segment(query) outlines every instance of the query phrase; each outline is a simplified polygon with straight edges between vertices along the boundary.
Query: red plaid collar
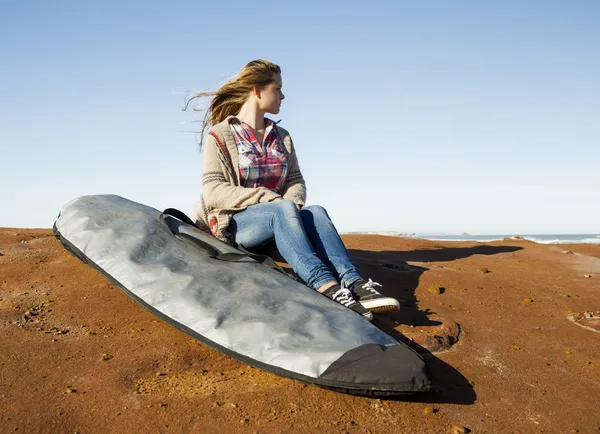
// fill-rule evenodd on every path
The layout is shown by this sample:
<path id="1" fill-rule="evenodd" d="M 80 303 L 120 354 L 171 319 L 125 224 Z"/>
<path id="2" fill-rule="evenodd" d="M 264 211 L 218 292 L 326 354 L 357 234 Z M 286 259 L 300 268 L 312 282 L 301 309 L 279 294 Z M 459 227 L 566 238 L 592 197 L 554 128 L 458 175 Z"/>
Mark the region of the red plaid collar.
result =
<path id="1" fill-rule="evenodd" d="M 228 120 L 229 124 L 235 123 L 242 124 L 249 126 L 249 125 L 242 121 L 240 119 L 233 115 L 227 117 L 227 122 Z M 275 121 L 265 117 L 264 119 L 265 125 L 265 131 L 269 126 L 274 126 L 281 122 L 281 120 Z"/>

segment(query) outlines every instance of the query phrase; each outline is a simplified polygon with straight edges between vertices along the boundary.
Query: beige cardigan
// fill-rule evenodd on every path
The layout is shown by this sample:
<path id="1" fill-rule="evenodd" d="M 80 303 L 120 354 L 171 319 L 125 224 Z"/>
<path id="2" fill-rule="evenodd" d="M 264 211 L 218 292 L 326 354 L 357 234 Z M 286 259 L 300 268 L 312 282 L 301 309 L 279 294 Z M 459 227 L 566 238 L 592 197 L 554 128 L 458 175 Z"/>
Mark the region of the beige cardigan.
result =
<path id="1" fill-rule="evenodd" d="M 240 175 L 238 167 L 238 160 L 239 156 L 236 143 L 227 119 L 213 126 L 206 139 L 203 150 L 204 156 L 202 187 L 202 195 L 197 203 L 193 216 L 197 226 L 210 232 L 208 218 L 209 212 L 214 211 L 217 218 L 217 230 L 215 236 L 219 239 L 233 245 L 233 239 L 227 229 L 234 214 L 243 210 L 252 205 L 269 202 L 281 197 L 303 206 L 306 199 L 306 189 L 304 180 L 299 167 L 292 140 L 288 132 L 283 128 L 276 126 L 279 135 L 288 153 L 288 170 L 282 196 L 264 187 L 250 188 L 240 186 Z"/>

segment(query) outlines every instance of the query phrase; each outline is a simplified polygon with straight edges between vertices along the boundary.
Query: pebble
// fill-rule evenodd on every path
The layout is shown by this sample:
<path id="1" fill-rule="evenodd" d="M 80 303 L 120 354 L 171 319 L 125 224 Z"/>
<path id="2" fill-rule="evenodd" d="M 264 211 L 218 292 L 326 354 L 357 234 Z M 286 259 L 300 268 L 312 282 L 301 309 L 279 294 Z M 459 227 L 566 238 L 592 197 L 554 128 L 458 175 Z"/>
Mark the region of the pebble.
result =
<path id="1" fill-rule="evenodd" d="M 453 434 L 463 434 L 471 432 L 469 431 L 471 430 L 466 427 L 456 425 L 450 427 L 450 432 Z"/>
<path id="2" fill-rule="evenodd" d="M 444 293 L 445 290 L 446 289 L 437 284 L 431 284 L 430 286 L 429 284 L 428 291 L 431 293 L 435 295 L 439 295 Z"/>
<path id="3" fill-rule="evenodd" d="M 483 267 L 485 268 L 481 268 L 479 271 L 484 274 L 487 274 L 492 272 L 487 268 Z"/>
<path id="4" fill-rule="evenodd" d="M 522 301 L 525 303 L 532 303 L 534 300 L 533 299 L 528 297 L 529 298 L 526 298 Z"/>

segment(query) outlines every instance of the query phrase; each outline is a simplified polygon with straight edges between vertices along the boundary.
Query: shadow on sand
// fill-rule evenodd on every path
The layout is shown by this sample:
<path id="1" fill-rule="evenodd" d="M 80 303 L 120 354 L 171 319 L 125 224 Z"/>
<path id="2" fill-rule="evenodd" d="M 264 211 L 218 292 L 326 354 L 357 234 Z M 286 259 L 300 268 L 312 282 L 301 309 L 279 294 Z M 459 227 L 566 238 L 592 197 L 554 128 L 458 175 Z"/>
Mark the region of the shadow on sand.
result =
<path id="1" fill-rule="evenodd" d="M 398 324 L 406 324 L 416 326 L 423 326 L 440 325 L 438 321 L 430 320 L 429 316 L 434 313 L 427 309 L 419 310 L 416 295 L 416 289 L 419 285 L 419 280 L 422 274 L 429 269 L 424 266 L 431 262 L 447 262 L 468 257 L 474 255 L 490 255 L 513 252 L 523 248 L 516 246 L 497 246 L 480 245 L 471 247 L 445 247 L 407 251 L 369 251 L 352 249 L 348 250 L 350 256 L 364 278 L 371 277 L 383 285 L 382 294 L 396 298 L 402 303 L 400 312 L 387 316 L 387 320 L 391 319 Z M 387 328 L 391 325 L 386 321 L 382 325 Z M 416 262 L 420 265 L 412 264 L 407 262 Z"/>
<path id="2" fill-rule="evenodd" d="M 475 403 L 476 393 L 468 380 L 457 370 L 437 357 L 425 348 L 411 341 L 394 328 L 405 323 L 416 327 L 423 326 L 441 325 L 439 321 L 429 319 L 433 312 L 428 309 L 423 310 L 419 309 L 416 293 L 421 275 L 429 269 L 424 266 L 431 262 L 447 262 L 475 255 L 492 255 L 517 251 L 523 248 L 516 246 L 500 246 L 478 245 L 471 247 L 444 247 L 406 251 L 379 251 L 349 250 L 349 254 L 363 276 L 370 276 L 382 284 L 382 293 L 398 299 L 401 303 L 401 310 L 393 315 L 378 316 L 376 325 L 399 341 L 409 345 L 420 353 L 429 366 L 433 381 L 433 389 L 428 393 L 408 398 L 412 401 L 431 403 L 451 403 L 465 405 Z"/>

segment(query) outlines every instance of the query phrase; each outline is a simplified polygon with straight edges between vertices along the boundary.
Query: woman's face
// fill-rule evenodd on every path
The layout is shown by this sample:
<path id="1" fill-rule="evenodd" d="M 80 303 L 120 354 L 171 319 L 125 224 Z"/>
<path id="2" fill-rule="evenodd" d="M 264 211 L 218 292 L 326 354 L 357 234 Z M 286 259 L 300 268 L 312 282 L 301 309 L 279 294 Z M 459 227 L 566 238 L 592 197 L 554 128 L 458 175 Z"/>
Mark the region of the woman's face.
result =
<path id="1" fill-rule="evenodd" d="M 282 91 L 282 80 L 281 75 L 277 74 L 274 77 L 274 81 L 268 85 L 260 91 L 260 97 L 258 98 L 259 104 L 259 108 L 264 111 L 273 114 L 278 114 L 280 110 L 281 102 L 285 97 Z"/>

